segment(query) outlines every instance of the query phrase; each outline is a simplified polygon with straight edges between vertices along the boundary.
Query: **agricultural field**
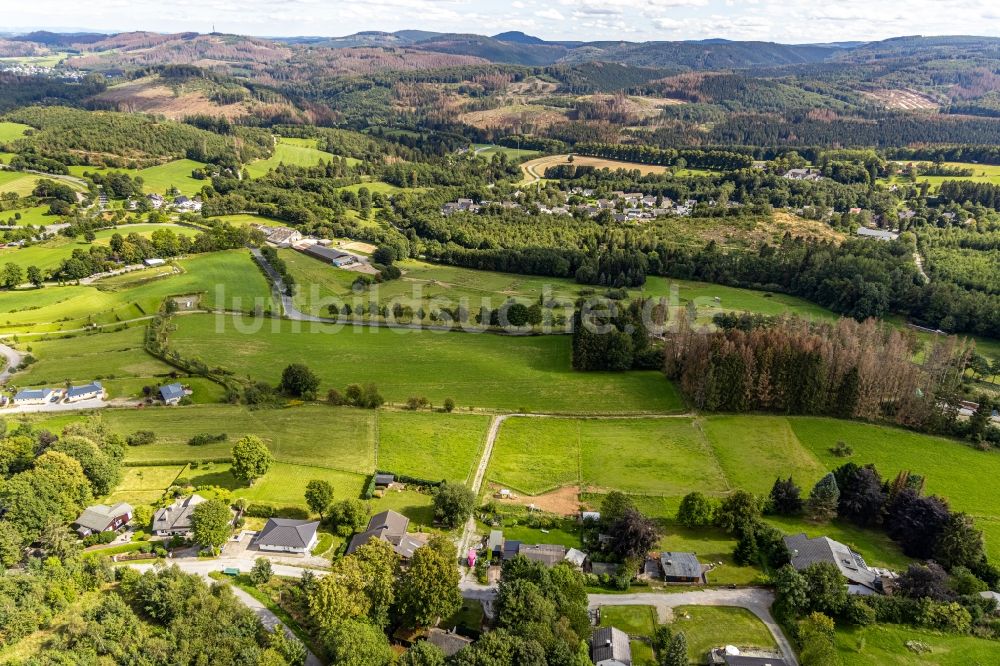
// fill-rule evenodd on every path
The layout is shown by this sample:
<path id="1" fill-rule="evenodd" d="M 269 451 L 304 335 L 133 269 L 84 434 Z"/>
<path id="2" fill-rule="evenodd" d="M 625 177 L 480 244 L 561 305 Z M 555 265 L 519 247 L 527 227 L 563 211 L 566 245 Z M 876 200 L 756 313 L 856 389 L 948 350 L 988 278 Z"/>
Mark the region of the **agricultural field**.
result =
<path id="1" fill-rule="evenodd" d="M 251 311 L 258 307 L 263 310 L 273 307 L 270 291 L 265 279 L 244 249 L 195 255 L 165 266 L 139 270 L 84 285 L 47 286 L 41 289 L 23 289 L 5 293 L 0 300 L 0 335 L 21 334 L 39 335 L 47 333 L 70 332 L 92 325 L 116 324 L 130 320 L 147 317 L 158 310 L 166 297 L 178 295 L 198 295 L 197 301 L 201 307 L 235 309 Z"/>
<path id="2" fill-rule="evenodd" d="M 916 181 L 918 183 L 926 181 L 931 185 L 932 190 L 937 188 L 944 182 L 948 180 L 959 180 L 1000 185 L 1000 165 L 993 165 L 969 163 L 950 162 L 946 162 L 942 164 L 947 167 L 956 167 L 966 169 L 973 169 L 973 176 L 937 176 L 923 175 L 917 176 Z"/>
<path id="3" fill-rule="evenodd" d="M 643 175 L 653 173 L 664 173 L 670 169 L 664 166 L 643 164 L 619 161 L 602 158 L 574 155 L 572 163 L 568 159 L 569 155 L 555 155 L 542 157 L 522 163 L 521 168 L 524 175 L 523 184 L 529 184 L 544 178 L 545 169 L 555 166 L 572 164 L 578 166 L 592 166 L 599 169 L 606 168 L 613 170 L 622 169 L 638 169 Z"/>
<path id="4" fill-rule="evenodd" d="M 207 218 L 207 222 L 214 222 L 227 223 L 236 226 L 246 226 L 254 224 L 260 224 L 268 226 L 287 226 L 288 222 L 254 214 L 234 214 L 230 215 L 224 215 Z"/>
<path id="5" fill-rule="evenodd" d="M 331 154 L 317 148 L 317 143 L 315 139 L 304 139 L 279 137 L 276 142 L 274 152 L 271 157 L 261 160 L 257 160 L 246 165 L 246 169 L 252 178 L 258 178 L 265 175 L 271 170 L 281 165 L 309 167 L 315 166 L 319 163 L 332 161 L 336 157 Z"/>
<path id="6" fill-rule="evenodd" d="M 298 286 L 294 299 L 295 305 L 304 312 L 326 317 L 326 306 L 332 302 L 353 304 L 375 298 L 380 303 L 398 303 L 411 306 L 415 310 L 422 306 L 427 311 L 445 306 L 464 304 L 474 313 L 482 305 L 496 307 L 511 299 L 527 304 L 537 302 L 541 296 L 565 305 L 565 315 L 571 315 L 573 303 L 587 286 L 568 279 L 485 271 L 431 263 L 410 259 L 395 263 L 403 272 L 402 278 L 380 284 L 361 295 L 355 295 L 351 288 L 357 274 L 332 267 L 294 250 L 278 250 Z M 629 290 L 630 297 L 665 297 L 672 306 L 696 305 L 698 322 L 709 323 L 714 314 L 727 311 L 737 312 L 750 311 L 768 315 L 793 314 L 809 319 L 831 319 L 837 316 L 826 309 L 794 296 L 711 284 L 650 276 L 642 288 Z"/>
<path id="7" fill-rule="evenodd" d="M 515 160 L 533 158 L 541 154 L 540 151 L 523 148 L 514 148 L 490 144 L 473 144 L 473 149 L 476 155 L 482 157 L 489 159 L 498 154 L 504 154 L 510 159 Z"/>
<path id="8" fill-rule="evenodd" d="M 386 411 L 378 413 L 377 426 L 378 430 L 377 469 L 432 480 L 444 479 L 449 481 L 464 482 L 469 480 L 477 463 L 489 423 L 488 416 L 417 412 L 410 413 Z"/>
<path id="9" fill-rule="evenodd" d="M 6 121 L 0 121 L 0 143 L 10 142 L 23 137 L 27 131 L 34 129 L 24 124 Z"/>
<path id="10" fill-rule="evenodd" d="M 346 186 L 340 189 L 342 189 L 356 192 L 362 188 L 367 188 L 371 194 L 378 193 L 389 195 L 396 194 L 402 192 L 409 192 L 416 193 L 425 191 L 428 188 L 402 188 L 392 184 L 380 181 L 372 181 L 367 181 Z"/>
<path id="11" fill-rule="evenodd" d="M 577 373 L 570 368 L 570 340 L 568 336 L 512 337 L 487 334 L 444 333 L 436 331 L 345 326 L 275 320 L 259 322 L 256 330 L 243 332 L 230 319 L 191 314 L 177 319 L 170 346 L 186 357 L 199 357 L 257 379 L 275 382 L 287 363 L 306 362 L 321 378 L 321 391 L 354 383 L 374 382 L 388 402 L 401 403 L 411 396 L 425 396 L 436 405 L 451 396 L 460 407 L 487 407 L 506 410 L 574 412 L 669 412 L 683 409 L 677 389 L 657 371 L 637 371 L 625 373 Z"/>
<path id="12" fill-rule="evenodd" d="M 81 178 L 85 172 L 102 173 L 117 172 L 126 173 L 133 177 L 137 176 L 143 178 L 143 191 L 148 194 L 155 193 L 164 194 L 172 188 L 176 188 L 183 195 L 192 196 L 196 194 L 206 185 L 210 185 L 210 181 L 194 179 L 191 174 L 194 170 L 207 166 L 203 163 L 187 159 L 178 159 L 159 165 L 139 170 L 135 169 L 108 168 L 89 166 L 73 166 L 69 167 L 70 174 Z"/>
<path id="13" fill-rule="evenodd" d="M 15 171 L 0 170 L 0 193 L 14 193 L 20 196 L 29 196 L 34 189 L 37 182 L 41 177 L 36 174 L 27 173 Z"/>

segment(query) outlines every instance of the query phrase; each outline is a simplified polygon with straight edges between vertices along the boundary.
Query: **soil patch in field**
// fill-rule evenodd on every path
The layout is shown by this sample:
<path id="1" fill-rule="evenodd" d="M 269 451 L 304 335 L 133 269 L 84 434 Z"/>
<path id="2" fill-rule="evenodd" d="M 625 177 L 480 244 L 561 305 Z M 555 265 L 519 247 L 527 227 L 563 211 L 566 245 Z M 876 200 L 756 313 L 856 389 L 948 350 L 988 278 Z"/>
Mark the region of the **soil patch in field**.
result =
<path id="1" fill-rule="evenodd" d="M 544 512 L 566 516 L 575 515 L 580 509 L 581 504 L 579 498 L 580 490 L 579 486 L 566 486 L 550 492 L 535 496 L 525 495 L 519 495 L 511 499 L 496 499 L 499 504 L 514 504 L 524 506 L 532 505 L 536 508 Z M 491 492 L 495 494 L 502 486 L 494 483 L 490 484 Z"/>

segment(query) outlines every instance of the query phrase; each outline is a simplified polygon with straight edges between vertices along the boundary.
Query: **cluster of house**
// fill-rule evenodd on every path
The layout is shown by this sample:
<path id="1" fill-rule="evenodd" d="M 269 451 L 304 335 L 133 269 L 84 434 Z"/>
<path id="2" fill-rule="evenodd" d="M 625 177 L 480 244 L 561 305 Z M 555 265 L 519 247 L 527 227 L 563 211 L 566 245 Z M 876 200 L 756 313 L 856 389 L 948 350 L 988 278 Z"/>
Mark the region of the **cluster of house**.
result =
<path id="1" fill-rule="evenodd" d="M 576 187 L 563 195 L 565 203 L 557 206 L 539 205 L 539 211 L 544 214 L 557 214 L 568 215 L 579 209 L 591 217 L 595 217 L 605 210 L 609 211 L 617 222 L 647 220 L 667 215 L 689 216 L 697 201 L 690 199 L 680 202 L 675 202 L 668 198 L 632 192 L 614 191 L 606 198 L 595 198 L 595 190 Z M 479 213 L 483 209 L 493 204 L 506 208 L 521 208 L 521 204 L 513 201 L 483 201 L 477 204 L 474 200 L 467 198 L 460 198 L 455 201 L 446 203 L 441 208 L 442 215 L 446 216 L 459 212 Z M 592 200 L 585 204 L 572 205 L 568 203 L 570 195 L 576 195 Z M 737 203 L 729 202 L 727 207 L 738 207 Z M 519 191 L 513 195 L 518 198 L 524 195 Z M 715 201 L 708 204 L 715 205 Z"/>
<path id="2" fill-rule="evenodd" d="M 269 552 L 308 555 L 318 542 L 319 521 L 315 521 L 279 518 L 269 518 L 262 529 L 255 536 L 252 545 L 262 551 Z M 197 493 L 185 498 L 179 498 L 171 504 L 156 511 L 153 518 L 152 531 L 157 537 L 190 537 L 193 529 L 192 518 L 195 507 L 207 500 Z"/>
<path id="3" fill-rule="evenodd" d="M 61 402 L 72 403 L 104 398 L 105 391 L 100 381 L 94 381 L 83 385 L 71 385 L 67 388 L 43 388 L 21 389 L 14 396 L 11 402 L 13 406 L 42 405 Z"/>
<path id="4" fill-rule="evenodd" d="M 179 212 L 199 212 L 202 208 L 202 202 L 198 197 L 192 198 L 182 195 L 170 199 L 159 194 L 153 193 L 147 195 L 146 198 L 151 208 L 158 210 L 166 208 L 171 208 Z M 135 208 L 134 202 L 129 203 L 130 208 Z"/>
<path id="5" fill-rule="evenodd" d="M 795 168 L 789 170 L 783 174 L 784 178 L 792 180 L 809 181 L 818 181 L 823 179 L 823 177 L 819 171 L 820 170 L 809 168 Z"/>

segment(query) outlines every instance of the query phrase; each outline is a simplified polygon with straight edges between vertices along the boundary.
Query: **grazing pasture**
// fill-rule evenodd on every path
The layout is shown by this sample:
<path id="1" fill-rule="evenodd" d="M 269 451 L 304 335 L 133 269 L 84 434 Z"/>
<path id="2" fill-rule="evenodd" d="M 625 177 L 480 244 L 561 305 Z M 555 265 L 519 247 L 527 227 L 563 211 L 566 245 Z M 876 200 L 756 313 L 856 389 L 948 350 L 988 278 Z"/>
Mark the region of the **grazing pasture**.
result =
<path id="1" fill-rule="evenodd" d="M 192 171 L 206 167 L 205 163 L 187 159 L 177 159 L 163 164 L 141 169 L 110 168 L 90 166 L 69 166 L 70 175 L 81 177 L 87 172 L 104 174 L 114 172 L 125 173 L 132 177 L 141 177 L 143 181 L 143 191 L 148 194 L 155 193 L 163 195 L 175 187 L 180 194 L 191 196 L 195 195 L 206 185 L 212 184 L 209 180 L 199 180 L 192 176 Z"/>
<path id="2" fill-rule="evenodd" d="M 445 480 L 465 483 L 473 474 L 485 437 L 490 418 L 482 415 L 450 414 L 431 412 L 401 412 L 385 411 L 378 413 L 377 425 L 378 433 L 377 468 L 429 480 Z"/>
<path id="3" fill-rule="evenodd" d="M 452 396 L 460 407 L 490 407 L 495 409 L 570 412 L 667 412 L 683 409 L 677 390 L 657 371 L 617 373 L 578 373 L 570 368 L 570 340 L 568 336 L 511 337 L 486 334 L 445 333 L 436 331 L 343 326 L 273 320 L 261 322 L 260 331 L 240 332 L 228 317 L 193 315 L 178 318 L 170 344 L 184 356 L 210 359 L 213 364 L 274 383 L 287 363 L 298 362 L 307 364 L 322 378 L 321 389 L 342 388 L 350 383 L 374 382 L 388 402 L 401 403 L 411 396 L 424 396 L 437 405 Z"/>
<path id="4" fill-rule="evenodd" d="M 995 640 L 935 631 L 902 625 L 880 624 L 867 627 L 838 626 L 835 637 L 836 648 L 843 666 L 868 666 L 872 664 L 883 666 L 965 666 L 969 664 L 988 664 L 996 662 L 997 644 Z M 918 642 L 930 647 L 930 652 L 919 653 L 907 648 L 908 642 Z"/>
<path id="5" fill-rule="evenodd" d="M 279 165 L 311 167 L 323 162 L 329 162 L 335 159 L 334 155 L 318 149 L 315 139 L 286 138 L 282 137 L 277 140 L 273 154 L 269 158 L 252 162 L 246 165 L 246 169 L 252 178 L 260 178 Z"/>
<path id="6" fill-rule="evenodd" d="M 49 207 L 44 205 L 40 205 L 27 208 L 20 208 L 7 210 L 0 212 L 0 224 L 14 226 L 43 226 L 60 223 L 63 219 L 58 216 L 48 214 Z M 20 218 L 15 217 L 20 214 Z"/>
<path id="7" fill-rule="evenodd" d="M 31 126 L 19 123 L 4 121 L 0 121 L 0 143 L 10 142 L 23 137 L 26 132 L 33 129 Z"/>

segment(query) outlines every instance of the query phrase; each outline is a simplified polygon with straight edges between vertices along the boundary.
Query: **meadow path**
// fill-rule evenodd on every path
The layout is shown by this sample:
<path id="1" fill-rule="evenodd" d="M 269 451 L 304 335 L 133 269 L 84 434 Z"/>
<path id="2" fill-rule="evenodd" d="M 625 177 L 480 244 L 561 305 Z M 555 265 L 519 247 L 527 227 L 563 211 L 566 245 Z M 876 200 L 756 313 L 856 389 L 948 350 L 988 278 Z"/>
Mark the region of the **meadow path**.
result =
<path id="1" fill-rule="evenodd" d="M 499 433 L 501 425 L 508 415 L 494 415 L 491 420 L 482 454 L 472 481 L 471 491 L 478 497 L 492 454 L 493 447 Z M 476 533 L 475 516 L 470 516 L 464 528 L 458 545 L 459 556 L 462 560 L 470 545 L 470 541 Z"/>

